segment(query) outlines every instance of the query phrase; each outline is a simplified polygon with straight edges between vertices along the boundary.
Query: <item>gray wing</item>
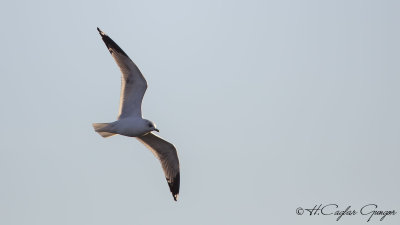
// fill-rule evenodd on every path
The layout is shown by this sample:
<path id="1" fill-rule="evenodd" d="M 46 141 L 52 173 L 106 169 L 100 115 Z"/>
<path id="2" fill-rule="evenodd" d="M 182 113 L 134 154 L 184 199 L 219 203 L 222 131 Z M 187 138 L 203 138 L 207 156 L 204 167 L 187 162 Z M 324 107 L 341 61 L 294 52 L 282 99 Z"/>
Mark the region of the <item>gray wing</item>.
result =
<path id="1" fill-rule="evenodd" d="M 158 136 L 152 133 L 147 134 L 136 138 L 141 142 L 148 148 L 152 151 L 152 152 L 160 161 L 167 181 L 171 192 L 173 196 L 175 201 L 176 201 L 179 193 L 180 179 L 179 161 L 177 153 L 174 145 L 164 140 Z"/>
<path id="2" fill-rule="evenodd" d="M 118 118 L 123 118 L 133 116 L 138 117 L 142 117 L 141 106 L 144 94 L 147 88 L 147 83 L 144 77 L 136 65 L 122 49 L 108 36 L 98 28 L 97 28 L 105 44 L 112 56 L 116 62 L 122 73 L 121 92 L 120 100 L 119 113 Z"/>

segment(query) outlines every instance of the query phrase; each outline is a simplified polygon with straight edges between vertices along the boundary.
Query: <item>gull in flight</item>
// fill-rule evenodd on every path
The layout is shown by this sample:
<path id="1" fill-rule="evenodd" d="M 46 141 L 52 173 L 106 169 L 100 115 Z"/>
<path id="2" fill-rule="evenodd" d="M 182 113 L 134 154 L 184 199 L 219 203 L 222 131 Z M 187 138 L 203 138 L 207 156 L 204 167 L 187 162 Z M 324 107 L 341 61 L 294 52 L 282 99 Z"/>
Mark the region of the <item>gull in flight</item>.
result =
<path id="1" fill-rule="evenodd" d="M 174 199 L 176 201 L 179 193 L 180 179 L 179 160 L 174 145 L 151 132 L 158 130 L 153 122 L 142 118 L 141 106 L 143 97 L 147 88 L 147 83 L 144 77 L 136 65 L 120 47 L 107 35 L 98 28 L 97 28 L 106 46 L 122 72 L 122 83 L 118 118 L 115 122 L 107 123 L 93 123 L 94 130 L 105 138 L 117 134 L 130 137 L 135 137 L 149 149 L 161 163 L 165 176 Z"/>

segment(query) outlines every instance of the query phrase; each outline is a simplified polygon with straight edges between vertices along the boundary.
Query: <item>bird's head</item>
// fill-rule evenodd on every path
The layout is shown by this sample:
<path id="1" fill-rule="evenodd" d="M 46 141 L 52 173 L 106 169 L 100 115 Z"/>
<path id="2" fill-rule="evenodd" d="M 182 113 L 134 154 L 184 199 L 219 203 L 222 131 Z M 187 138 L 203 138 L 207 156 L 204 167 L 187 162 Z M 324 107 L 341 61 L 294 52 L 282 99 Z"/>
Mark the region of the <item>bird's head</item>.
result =
<path id="1" fill-rule="evenodd" d="M 147 120 L 145 120 L 146 125 L 145 125 L 149 132 L 154 131 L 160 132 L 159 131 L 156 127 L 155 123 L 151 121 Z"/>

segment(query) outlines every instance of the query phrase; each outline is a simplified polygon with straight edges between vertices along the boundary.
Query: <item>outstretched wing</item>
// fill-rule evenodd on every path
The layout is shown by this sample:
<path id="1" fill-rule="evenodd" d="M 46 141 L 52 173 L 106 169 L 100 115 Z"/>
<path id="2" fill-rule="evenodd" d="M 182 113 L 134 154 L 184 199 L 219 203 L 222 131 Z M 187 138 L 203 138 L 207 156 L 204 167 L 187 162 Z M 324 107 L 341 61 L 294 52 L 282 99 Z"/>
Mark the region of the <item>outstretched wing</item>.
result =
<path id="1" fill-rule="evenodd" d="M 112 56 L 115 60 L 122 73 L 121 92 L 120 100 L 119 113 L 118 118 L 123 118 L 132 116 L 137 117 L 142 117 L 141 106 L 143 97 L 147 88 L 147 83 L 144 77 L 136 65 L 122 49 L 108 36 L 98 28 L 97 28 L 105 44 Z"/>
<path id="2" fill-rule="evenodd" d="M 152 151 L 152 152 L 160 161 L 167 181 L 175 201 L 176 201 L 179 193 L 180 179 L 179 161 L 177 153 L 174 145 L 164 140 L 158 136 L 152 133 L 147 134 L 136 138 L 141 142 L 148 148 Z"/>

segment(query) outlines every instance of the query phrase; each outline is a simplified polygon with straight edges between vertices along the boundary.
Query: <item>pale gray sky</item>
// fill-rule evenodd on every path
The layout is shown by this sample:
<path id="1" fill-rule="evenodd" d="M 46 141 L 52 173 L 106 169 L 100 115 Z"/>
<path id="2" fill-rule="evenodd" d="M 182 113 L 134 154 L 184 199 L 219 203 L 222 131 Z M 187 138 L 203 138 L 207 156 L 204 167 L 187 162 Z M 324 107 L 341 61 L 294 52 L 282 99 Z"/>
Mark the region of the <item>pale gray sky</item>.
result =
<path id="1" fill-rule="evenodd" d="M 359 215 L 343 217 L 338 223 L 335 216 L 297 216 L 297 207 L 311 208 L 317 204 L 336 203 L 343 210 L 349 205 L 356 210 L 369 203 L 378 204 L 381 210 L 400 210 L 399 180 L 400 136 L 400 54 L 400 1 L 339 0 L 333 1 L 210 1 L 72 1 L 9 1 L 0 3 L 0 19 L 2 51 L 0 58 L 0 99 L 2 106 L 0 113 L 0 224 L 21 225 L 192 224 L 238 225 L 249 224 L 366 224 L 367 217 Z M 162 136 L 176 145 L 181 163 L 181 189 L 178 202 L 173 201 L 159 163 L 147 149 L 135 139 L 117 136 L 105 140 L 93 131 L 90 123 L 113 121 L 117 117 L 120 88 L 120 73 L 96 30 L 97 26 L 111 36 L 138 65 L 149 83 L 143 106 L 144 116 L 157 124 Z M 399 213 L 381 221 L 374 216 L 372 224 L 400 224 Z"/>

